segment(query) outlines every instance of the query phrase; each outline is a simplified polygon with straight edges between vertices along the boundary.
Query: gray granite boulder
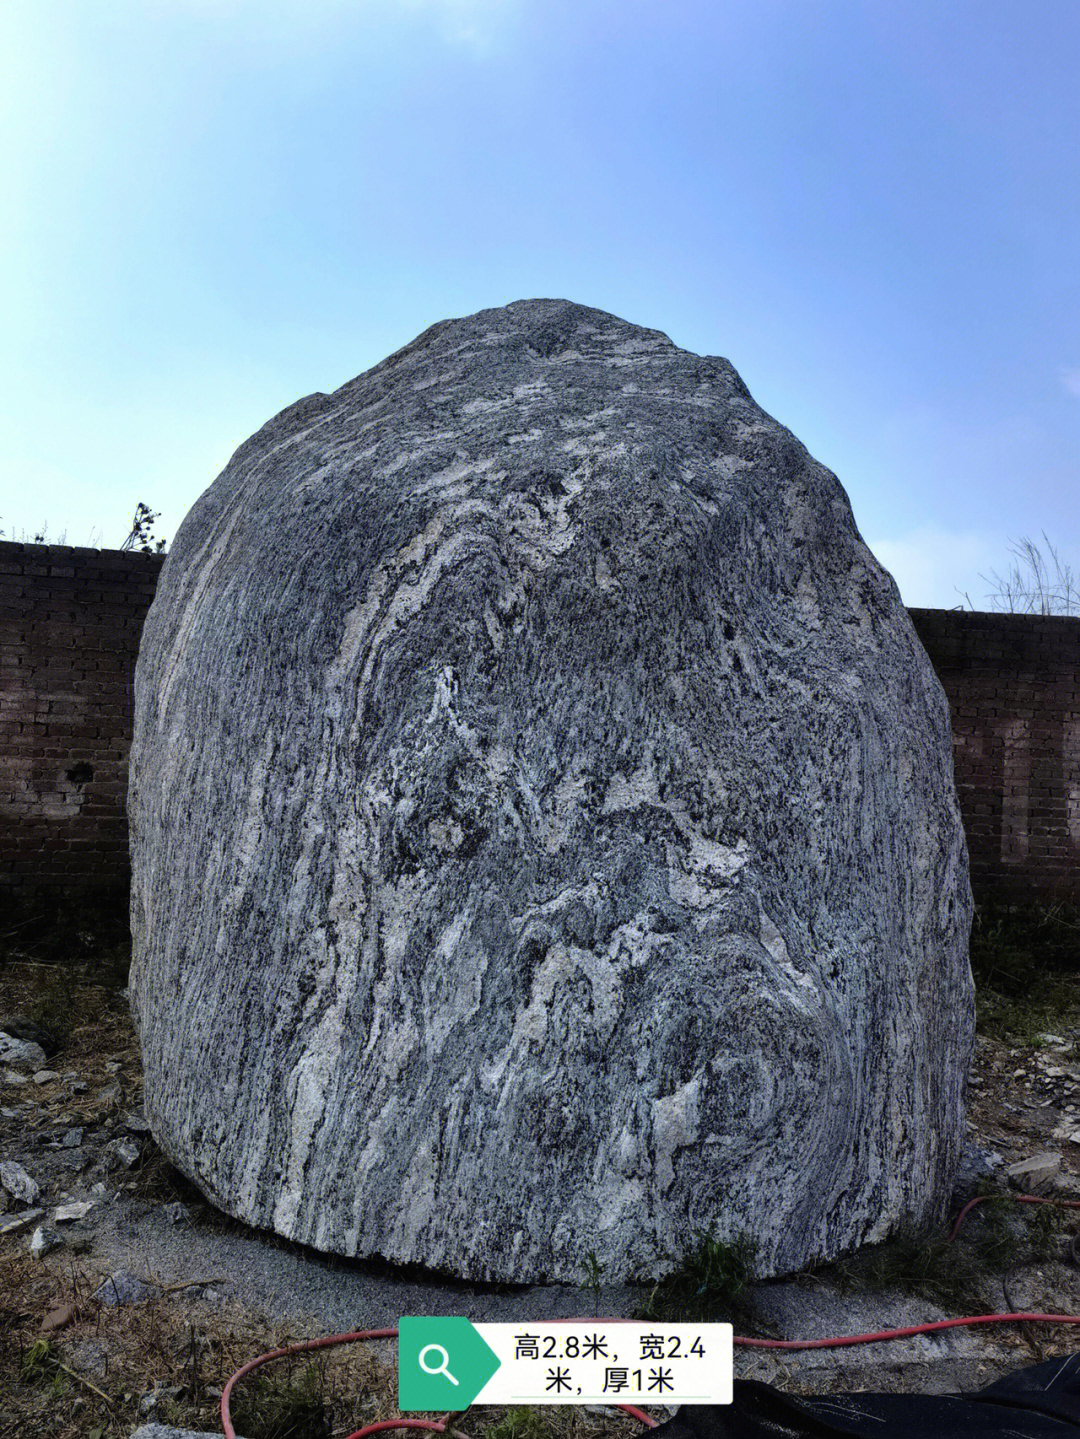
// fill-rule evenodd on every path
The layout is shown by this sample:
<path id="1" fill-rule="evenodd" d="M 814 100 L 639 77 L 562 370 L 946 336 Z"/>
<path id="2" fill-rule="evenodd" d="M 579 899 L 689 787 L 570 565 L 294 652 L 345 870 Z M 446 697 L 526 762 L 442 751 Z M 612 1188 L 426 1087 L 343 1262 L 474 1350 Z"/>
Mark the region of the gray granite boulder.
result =
<path id="1" fill-rule="evenodd" d="M 151 1422 L 141 1426 L 132 1432 L 130 1439 L 218 1439 L 220 1431 L 196 1431 L 155 1422 Z"/>
<path id="2" fill-rule="evenodd" d="M 422 1263 L 475 1279 L 579 1281 L 590 1249 L 611 1281 L 662 1273 L 702 1228 L 756 1240 L 761 1274 L 789 1271 L 942 1211 L 959 1154 L 973 1021 L 966 850 L 954 793 L 947 702 L 891 580 L 864 545 L 839 481 L 757 405 L 728 361 L 681 351 L 664 336 L 580 305 L 540 299 L 441 323 L 343 388 L 295 403 L 246 442 L 187 516 L 167 557 L 141 641 L 131 773 L 133 1007 L 145 1062 L 147 1119 L 162 1150 L 226 1212 L 323 1250 Z"/>

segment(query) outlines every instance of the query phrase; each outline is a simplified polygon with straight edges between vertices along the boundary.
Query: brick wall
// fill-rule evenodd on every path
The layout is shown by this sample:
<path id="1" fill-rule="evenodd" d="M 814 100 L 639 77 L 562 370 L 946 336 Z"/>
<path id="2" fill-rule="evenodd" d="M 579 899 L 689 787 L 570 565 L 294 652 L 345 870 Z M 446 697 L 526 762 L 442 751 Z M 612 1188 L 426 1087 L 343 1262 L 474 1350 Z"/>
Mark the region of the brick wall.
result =
<path id="1" fill-rule="evenodd" d="M 953 724 L 956 783 L 969 846 L 973 887 L 980 900 L 1036 898 L 1080 903 L 1080 618 L 913 609 L 911 617 L 949 698 Z"/>
<path id="2" fill-rule="evenodd" d="M 160 556 L 0 542 L 0 909 L 15 923 L 43 916 L 109 913 L 125 924 L 128 868 L 125 798 L 132 715 L 132 681 L 139 636 L 162 562 Z M 917 609 L 910 614 L 949 697 L 953 720 L 956 775 L 977 897 L 1060 898 L 1080 903 L 1080 620 Z"/>
<path id="3" fill-rule="evenodd" d="M 111 909 L 125 925 L 129 875 L 126 820 L 127 761 L 132 727 L 132 683 L 139 638 L 163 559 L 158 556 L 48 545 L 0 543 L 0 890 L 1 930 L 54 918 L 60 910 L 75 926 L 83 918 L 91 929 Z"/>

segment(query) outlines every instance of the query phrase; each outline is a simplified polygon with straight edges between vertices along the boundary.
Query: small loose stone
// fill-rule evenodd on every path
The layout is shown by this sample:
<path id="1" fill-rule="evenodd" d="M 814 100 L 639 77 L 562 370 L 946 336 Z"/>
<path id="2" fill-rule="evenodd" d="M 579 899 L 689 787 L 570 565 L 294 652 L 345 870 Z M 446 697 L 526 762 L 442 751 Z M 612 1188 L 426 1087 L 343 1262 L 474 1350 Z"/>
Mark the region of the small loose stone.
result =
<path id="1" fill-rule="evenodd" d="M 67 1303 L 54 1309 L 47 1314 L 42 1323 L 41 1330 L 42 1334 L 56 1332 L 70 1325 L 75 1315 L 75 1307 L 73 1303 Z"/>
<path id="2" fill-rule="evenodd" d="M 57 1207 L 54 1212 L 54 1223 L 74 1222 L 85 1218 L 94 1207 L 94 1201 L 88 1200 L 86 1201 L 72 1201 Z"/>
<path id="3" fill-rule="evenodd" d="M 0 1236 L 15 1232 L 29 1226 L 42 1216 L 44 1211 L 38 1207 L 34 1209 L 15 1214 L 0 1221 Z"/>
<path id="4" fill-rule="evenodd" d="M 109 1146 L 109 1150 L 126 1168 L 131 1169 L 139 1160 L 141 1151 L 137 1142 L 125 1137 L 112 1142 Z"/>
<path id="5" fill-rule="evenodd" d="M 7 1066 L 40 1069 L 44 1067 L 47 1057 L 44 1048 L 32 1040 L 21 1039 L 4 1032 L 0 1032 L 0 1063 Z"/>
<path id="6" fill-rule="evenodd" d="M 1051 1152 L 1042 1152 L 1007 1167 L 1005 1173 L 1008 1182 L 1016 1188 L 1028 1189 L 1035 1193 L 1039 1193 L 1049 1188 L 1054 1177 L 1061 1170 L 1062 1158 L 1061 1153 Z"/>
<path id="7" fill-rule="evenodd" d="M 57 1233 L 47 1226 L 40 1226 L 34 1231 L 29 1244 L 29 1249 L 31 1254 L 38 1258 L 62 1246 L 63 1241 Z"/>
<path id="8" fill-rule="evenodd" d="M 40 1195 L 40 1187 L 19 1162 L 9 1160 L 0 1160 L 0 1186 L 18 1202 L 28 1205 L 33 1205 Z"/>

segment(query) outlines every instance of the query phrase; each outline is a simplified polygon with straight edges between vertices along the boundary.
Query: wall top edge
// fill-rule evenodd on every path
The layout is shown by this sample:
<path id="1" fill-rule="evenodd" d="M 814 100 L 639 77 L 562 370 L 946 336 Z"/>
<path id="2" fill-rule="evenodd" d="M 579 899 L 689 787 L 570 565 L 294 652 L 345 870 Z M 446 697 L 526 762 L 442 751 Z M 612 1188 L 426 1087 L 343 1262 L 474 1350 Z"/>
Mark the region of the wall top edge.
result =
<path id="1" fill-rule="evenodd" d="M 1073 625 L 1080 624 L 1080 616 L 1058 615 L 1046 615 L 1039 613 L 999 611 L 993 610 L 971 610 L 955 608 L 907 607 L 909 615 L 931 618 L 944 618 L 953 623 L 967 623 L 990 620 L 1004 624 L 1052 624 Z"/>
<path id="2" fill-rule="evenodd" d="M 131 562 L 159 566 L 164 562 L 165 554 L 147 554 L 141 551 L 112 548 L 83 547 L 0 540 L 0 556 L 56 564 L 77 558 L 83 561 L 106 562 L 110 564 Z"/>

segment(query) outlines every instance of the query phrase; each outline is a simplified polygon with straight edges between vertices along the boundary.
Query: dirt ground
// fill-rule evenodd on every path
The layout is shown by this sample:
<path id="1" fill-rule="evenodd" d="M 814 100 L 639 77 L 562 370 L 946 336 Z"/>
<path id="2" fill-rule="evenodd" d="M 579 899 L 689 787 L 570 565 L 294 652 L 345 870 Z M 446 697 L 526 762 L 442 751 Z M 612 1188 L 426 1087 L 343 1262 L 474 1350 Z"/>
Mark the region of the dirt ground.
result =
<path id="1" fill-rule="evenodd" d="M 415 1270 L 329 1258 L 250 1230 L 213 1210 L 157 1150 L 142 1118 L 139 1056 L 123 991 L 123 963 L 106 955 L 80 967 L 37 964 L 15 955 L 0 963 L 0 1032 L 20 1020 L 38 1025 L 56 1048 L 37 1071 L 0 1064 L 0 1159 L 21 1165 L 41 1193 L 31 1201 L 6 1193 L 0 1200 L 0 1439 L 120 1439 L 151 1419 L 217 1432 L 220 1386 L 242 1364 L 265 1349 L 328 1332 L 395 1325 L 403 1313 L 462 1313 L 479 1320 L 633 1314 L 645 1294 L 639 1287 L 474 1286 Z M 882 1245 L 876 1276 L 841 1266 L 754 1287 L 742 1333 L 788 1338 L 862 1332 L 970 1312 L 1033 1310 L 1080 1314 L 1080 1211 L 988 1201 L 972 1213 L 956 1246 L 946 1248 L 943 1235 L 920 1237 L 905 1250 Z M 1055 1015 L 1055 1030 L 1025 1042 L 981 1034 L 969 1090 L 972 1151 L 966 1190 L 1008 1193 L 1007 1166 L 1048 1151 L 1056 1156 L 1038 1182 L 1047 1198 L 1080 1201 L 1080 980 L 1074 998 Z M 736 1372 L 797 1392 L 880 1389 L 955 1392 L 978 1388 L 1010 1369 L 1075 1350 L 1078 1335 L 1064 1326 L 1013 1325 L 846 1349 L 779 1355 L 738 1350 Z M 397 1417 L 394 1345 L 346 1346 L 266 1369 L 240 1386 L 233 1422 L 250 1439 L 328 1439 L 371 1421 Z M 453 1422 L 476 1439 L 592 1439 L 640 1432 L 639 1423 L 615 1412 L 555 1407 L 523 1411 L 476 1409 Z M 128 1303 L 104 1303 L 101 1284 L 120 1274 L 142 1283 Z M 57 1206 L 74 1201 L 90 1206 L 81 1217 L 56 1221 Z M 978 1250 L 981 1259 L 953 1272 L 945 1261 Z M 49 1248 L 38 1257 L 28 1247 L 40 1227 Z M 953 1288 L 939 1293 L 947 1269 Z"/>

